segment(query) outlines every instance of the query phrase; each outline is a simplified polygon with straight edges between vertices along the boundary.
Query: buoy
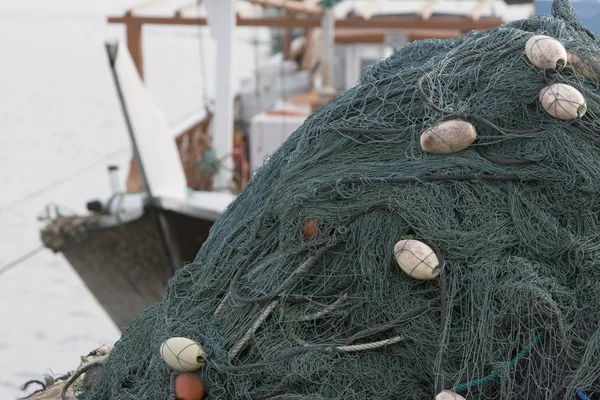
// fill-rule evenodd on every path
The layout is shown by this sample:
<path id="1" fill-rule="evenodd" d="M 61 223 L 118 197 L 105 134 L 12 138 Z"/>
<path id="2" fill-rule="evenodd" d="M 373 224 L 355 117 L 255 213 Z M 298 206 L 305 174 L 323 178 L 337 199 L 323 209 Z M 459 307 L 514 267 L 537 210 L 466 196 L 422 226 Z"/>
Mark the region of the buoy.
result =
<path id="1" fill-rule="evenodd" d="M 436 395 L 435 400 L 465 400 L 464 397 L 454 392 L 448 390 L 444 391 L 443 391 Z"/>
<path id="2" fill-rule="evenodd" d="M 553 84 L 542 89 L 539 94 L 539 99 L 546 112 L 557 119 L 566 120 L 571 120 L 582 117 L 586 113 L 587 107 L 585 99 L 579 91 L 571 86 L 559 83 Z"/>
<path id="3" fill-rule="evenodd" d="M 563 69 L 567 64 L 567 52 L 563 45 L 555 39 L 544 35 L 535 35 L 526 42 L 525 51 L 527 57 L 534 66 L 543 69 Z"/>
<path id="4" fill-rule="evenodd" d="M 304 226 L 304 233 L 303 231 L 304 240 L 308 240 L 317 234 L 318 230 L 318 224 L 316 220 L 312 219 L 306 222 Z"/>
<path id="5" fill-rule="evenodd" d="M 438 258 L 433 249 L 424 243 L 417 240 L 401 240 L 394 246 L 394 254 L 397 262 L 404 272 L 415 279 L 424 280 L 429 280 L 434 279 L 440 274 L 441 270 Z"/>
<path id="6" fill-rule="evenodd" d="M 472 124 L 461 120 L 451 120 L 442 123 L 434 127 L 423 132 L 420 138 L 420 143 L 423 150 L 429 153 L 438 154 L 450 154 L 458 152 L 466 148 L 473 143 L 477 136 L 475 128 Z"/>
<path id="7" fill-rule="evenodd" d="M 188 374 L 182 374 L 177 377 L 175 381 L 175 393 L 177 400 L 202 400 L 205 395 L 205 389 L 203 383 L 198 380 L 195 376 Z"/>
<path id="8" fill-rule="evenodd" d="M 182 337 L 174 337 L 167 340 L 161 345 L 160 350 L 161 357 L 168 365 L 176 370 L 189 372 L 197 370 L 205 364 L 205 354 L 201 347 L 197 343 L 190 339 Z"/>

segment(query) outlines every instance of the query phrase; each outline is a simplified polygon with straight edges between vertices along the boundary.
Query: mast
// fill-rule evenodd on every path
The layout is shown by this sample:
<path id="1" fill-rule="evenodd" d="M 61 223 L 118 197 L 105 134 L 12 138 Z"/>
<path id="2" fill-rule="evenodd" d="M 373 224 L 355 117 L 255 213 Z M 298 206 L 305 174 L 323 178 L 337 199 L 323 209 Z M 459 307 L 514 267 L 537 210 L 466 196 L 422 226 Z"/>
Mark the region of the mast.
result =
<path id="1" fill-rule="evenodd" d="M 213 126 L 213 145 L 217 158 L 221 162 L 215 181 L 215 188 L 230 188 L 232 181 L 233 160 L 232 156 L 233 148 L 234 90 L 233 86 L 234 78 L 234 43 L 236 20 L 235 0 L 204 0 L 204 4 L 207 10 L 208 23 L 212 36 L 217 42 L 217 64 L 216 93 Z"/>

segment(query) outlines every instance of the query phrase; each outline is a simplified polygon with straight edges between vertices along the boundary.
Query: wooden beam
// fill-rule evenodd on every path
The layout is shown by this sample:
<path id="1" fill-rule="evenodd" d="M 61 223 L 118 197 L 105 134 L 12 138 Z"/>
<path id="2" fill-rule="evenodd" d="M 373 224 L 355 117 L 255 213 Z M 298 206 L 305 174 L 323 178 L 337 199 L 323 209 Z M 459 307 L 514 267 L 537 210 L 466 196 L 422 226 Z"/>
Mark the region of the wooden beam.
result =
<path id="1" fill-rule="evenodd" d="M 284 58 L 286 60 L 290 59 L 291 49 L 291 45 L 293 28 L 289 26 L 284 28 L 282 34 L 281 50 Z M 291 11 L 286 9 L 285 12 L 285 18 L 294 20 L 294 15 Z"/>
<path id="2" fill-rule="evenodd" d="M 454 30 L 465 32 L 473 30 L 484 30 L 497 27 L 505 23 L 501 18 L 493 17 L 483 17 L 476 21 L 472 21 L 469 17 L 459 16 L 437 16 L 431 17 L 427 20 L 422 20 L 419 16 L 411 15 L 401 16 L 377 16 L 367 20 L 360 17 L 350 17 L 336 21 L 336 28 L 349 28 L 362 29 L 366 28 L 409 29 Z M 296 18 L 290 21 L 284 18 L 276 17 L 252 18 L 245 18 L 237 17 L 237 26 L 284 28 L 288 27 L 311 28 L 320 27 L 320 20 L 316 18 Z M 166 25 L 207 25 L 207 18 L 192 18 L 188 17 L 182 18 L 162 17 L 130 16 L 132 20 L 141 24 Z M 127 17 L 108 17 L 108 23 L 127 23 Z"/>
<path id="3" fill-rule="evenodd" d="M 423 30 L 417 29 L 405 30 L 399 29 L 394 31 L 379 29 L 364 29 L 360 30 L 346 29 L 338 29 L 335 33 L 335 42 L 338 44 L 355 44 L 359 43 L 363 44 L 367 43 L 372 44 L 381 44 L 385 43 L 386 35 L 395 33 L 407 35 L 409 42 L 420 40 L 433 38 L 440 39 L 451 39 L 460 37 L 463 32 L 456 30 Z"/>
<path id="4" fill-rule="evenodd" d="M 474 21 L 478 21 L 486 10 L 491 4 L 494 0 L 479 0 L 475 6 L 470 13 L 470 18 Z"/>
<path id="5" fill-rule="evenodd" d="M 126 28 L 126 34 L 128 50 L 137 69 L 141 79 L 144 80 L 143 56 L 142 39 L 142 22 L 137 18 L 133 17 L 130 10 L 125 16 L 124 21 Z"/>
<path id="6" fill-rule="evenodd" d="M 428 20 L 431 16 L 434 10 L 434 9 L 439 2 L 441 0 L 428 0 L 424 6 L 419 13 L 419 17 L 420 16 L 422 20 Z"/>
<path id="7" fill-rule="evenodd" d="M 189 3 L 182 6 L 178 8 L 175 12 L 175 18 L 181 18 L 186 11 L 194 9 L 199 7 L 199 3 L 197 1 L 195 2 Z"/>

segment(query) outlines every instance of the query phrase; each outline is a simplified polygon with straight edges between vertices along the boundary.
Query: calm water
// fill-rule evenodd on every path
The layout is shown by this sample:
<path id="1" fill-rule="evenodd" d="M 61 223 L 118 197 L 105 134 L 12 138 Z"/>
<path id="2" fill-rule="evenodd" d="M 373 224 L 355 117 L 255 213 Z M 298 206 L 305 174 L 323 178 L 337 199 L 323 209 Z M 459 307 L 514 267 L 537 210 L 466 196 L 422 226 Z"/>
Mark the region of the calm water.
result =
<path id="1" fill-rule="evenodd" d="M 107 15 L 121 13 L 139 0 L 27 0 L 1 0 L 0 8 L 0 267 L 40 245 L 37 216 L 47 203 L 54 202 L 77 211 L 83 211 L 87 200 L 109 196 L 109 186 L 105 165 L 112 162 L 122 166 L 121 174 L 124 179 L 129 158 L 128 141 L 103 46 L 105 39 L 122 37 L 123 29 L 119 26 L 110 26 L 104 21 Z M 77 366 L 80 356 L 104 343 L 112 344 L 120 336 L 118 331 L 62 256 L 45 250 L 0 276 L 0 399 L 9 399 L 24 396 L 19 387 L 25 380 L 40 378 L 46 373 L 62 373 Z M 184 119 L 201 107 L 200 41 L 198 28 L 147 28 L 144 38 L 146 81 L 158 104 L 173 123 Z M 66 182 L 41 193 L 35 193 L 53 182 L 95 163 L 93 167 Z M 240 58 L 252 60 L 252 48 L 240 42 Z M 215 66 L 207 63 L 208 81 L 213 82 Z M 215 44 L 208 42 L 204 44 L 209 54 L 214 51 Z M 243 76 L 251 63 L 245 62 L 238 73 Z M 252 37 L 246 31 L 240 37 Z"/>

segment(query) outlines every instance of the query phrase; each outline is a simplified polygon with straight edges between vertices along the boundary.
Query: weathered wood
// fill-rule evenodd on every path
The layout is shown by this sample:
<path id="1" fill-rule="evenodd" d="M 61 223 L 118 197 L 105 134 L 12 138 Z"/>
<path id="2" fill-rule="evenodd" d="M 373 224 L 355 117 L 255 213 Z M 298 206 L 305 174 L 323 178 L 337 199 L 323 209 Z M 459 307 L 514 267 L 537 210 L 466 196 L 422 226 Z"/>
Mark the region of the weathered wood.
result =
<path id="1" fill-rule="evenodd" d="M 175 140 L 178 148 L 186 177 L 188 187 L 194 190 L 203 191 L 208 191 L 212 190 L 214 179 L 214 174 L 204 170 L 201 167 L 205 152 L 211 149 L 212 145 L 212 139 L 209 133 L 209 129 L 212 115 L 209 116 L 193 124 L 178 135 Z M 133 193 L 144 191 L 143 181 L 134 158 L 132 158 L 126 183 L 126 193 Z"/>
<path id="2" fill-rule="evenodd" d="M 456 30 L 420 30 L 422 29 L 407 30 L 399 29 L 395 30 L 379 29 L 374 28 L 372 29 L 353 30 L 349 29 L 338 29 L 335 33 L 335 42 L 338 44 L 354 44 L 367 43 L 380 44 L 385 42 L 386 35 L 391 34 L 406 34 L 409 42 L 426 39 L 434 37 L 438 39 L 451 39 L 460 37 L 463 32 Z"/>
<path id="3" fill-rule="evenodd" d="M 291 44 L 292 38 L 293 28 L 289 27 L 284 28 L 283 31 L 282 36 L 281 49 L 284 59 L 289 60 L 291 53 Z M 293 13 L 286 9 L 285 17 L 287 20 L 296 18 Z"/>
<path id="4" fill-rule="evenodd" d="M 140 76 L 143 82 L 144 78 L 143 58 L 142 37 L 142 27 L 143 23 L 136 17 L 132 16 L 131 11 L 124 17 L 124 23 L 126 27 L 126 34 L 128 50 L 131 56 Z"/>
<path id="5" fill-rule="evenodd" d="M 42 230 L 42 241 L 46 247 L 63 254 L 119 329 L 123 329 L 131 323 L 134 318 L 150 306 L 161 299 L 165 287 L 171 276 L 170 261 L 165 253 L 156 221 L 151 212 L 146 212 L 140 219 L 109 228 L 93 227 L 98 216 L 58 219 Z M 207 238 L 213 222 L 194 218 L 165 210 L 164 214 L 183 262 L 192 262 L 201 246 Z"/>
<path id="6" fill-rule="evenodd" d="M 348 17 L 336 21 L 336 28 L 354 28 L 358 29 L 371 28 L 433 29 L 438 30 L 459 30 L 463 32 L 491 29 L 503 24 L 503 19 L 496 17 L 483 17 L 477 21 L 473 21 L 469 16 L 432 16 L 425 21 L 416 15 L 402 15 L 400 16 L 375 16 L 368 20 L 361 17 Z M 315 28 L 320 26 L 320 19 L 314 18 L 297 18 L 290 20 L 278 17 L 248 18 L 237 17 L 237 26 L 269 27 L 278 28 L 294 27 L 303 28 Z M 207 25 L 207 18 L 180 17 L 182 18 L 141 16 L 130 17 L 141 24 L 166 25 Z M 108 23 L 127 23 L 127 17 L 108 17 Z"/>

